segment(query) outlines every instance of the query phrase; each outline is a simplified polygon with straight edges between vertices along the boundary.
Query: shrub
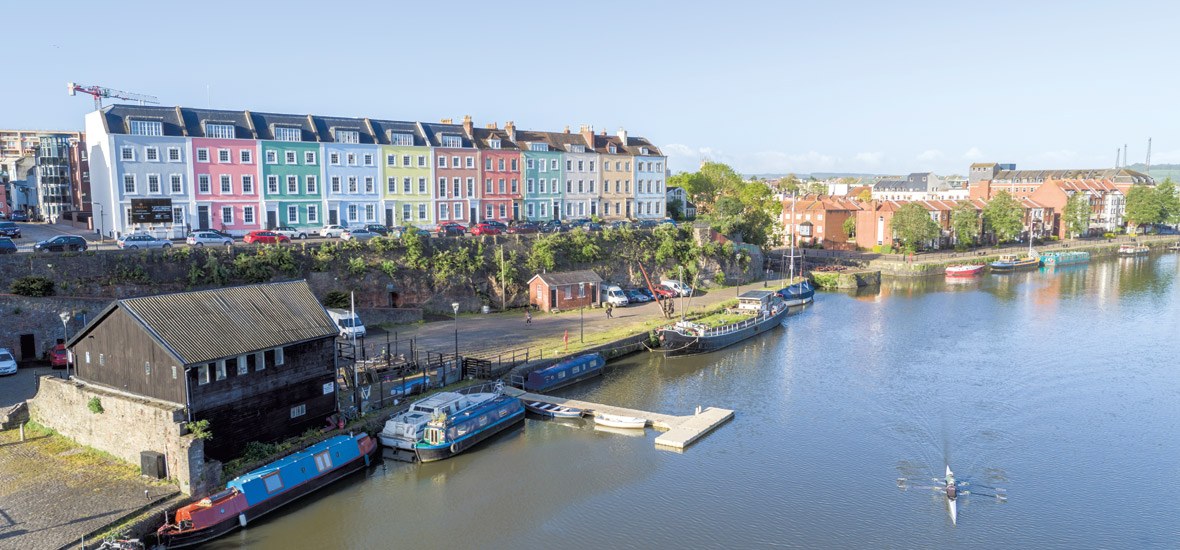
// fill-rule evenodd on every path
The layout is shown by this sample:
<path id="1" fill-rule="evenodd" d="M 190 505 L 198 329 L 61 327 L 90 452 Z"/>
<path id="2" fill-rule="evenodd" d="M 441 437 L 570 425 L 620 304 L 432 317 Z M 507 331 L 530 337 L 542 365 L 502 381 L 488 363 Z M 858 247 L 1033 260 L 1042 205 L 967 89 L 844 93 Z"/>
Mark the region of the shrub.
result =
<path id="1" fill-rule="evenodd" d="M 812 276 L 817 286 L 821 288 L 836 288 L 838 282 L 839 274 L 830 272 L 813 272 Z"/>
<path id="2" fill-rule="evenodd" d="M 98 396 L 89 398 L 87 406 L 90 411 L 95 414 L 102 414 L 105 410 L 102 405 L 100 400 Z"/>
<path id="3" fill-rule="evenodd" d="M 45 297 L 55 295 L 54 282 L 48 278 L 35 276 L 25 276 L 14 280 L 10 286 L 10 290 L 14 294 L 31 297 Z"/>
<path id="4" fill-rule="evenodd" d="M 203 440 L 209 440 L 213 438 L 212 433 L 209 427 L 209 421 L 206 419 L 186 423 L 186 428 L 196 439 Z"/>
<path id="5" fill-rule="evenodd" d="M 350 296 L 347 292 L 337 291 L 328 291 L 321 301 L 325 308 L 346 308 L 350 307 Z"/>
<path id="6" fill-rule="evenodd" d="M 363 258 L 357 257 L 349 258 L 347 270 L 349 274 L 356 277 L 363 277 L 367 271 L 368 267 Z"/>

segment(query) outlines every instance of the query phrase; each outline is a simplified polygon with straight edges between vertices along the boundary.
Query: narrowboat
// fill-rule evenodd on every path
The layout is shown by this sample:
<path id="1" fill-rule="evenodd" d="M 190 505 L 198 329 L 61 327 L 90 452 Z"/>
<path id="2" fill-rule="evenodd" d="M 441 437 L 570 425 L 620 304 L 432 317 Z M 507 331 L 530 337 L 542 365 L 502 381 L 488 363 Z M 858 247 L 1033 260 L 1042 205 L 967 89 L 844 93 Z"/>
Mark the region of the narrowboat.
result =
<path id="1" fill-rule="evenodd" d="M 1065 251 L 1061 252 L 1046 252 L 1040 255 L 1044 267 L 1051 268 L 1074 264 L 1087 263 L 1091 257 L 1089 252 L 1083 251 Z"/>
<path id="2" fill-rule="evenodd" d="M 716 327 L 705 326 L 691 321 L 681 321 L 659 330 L 661 346 L 667 356 L 680 356 L 711 352 L 737 343 L 781 325 L 789 311 L 789 307 L 774 291 L 764 290 L 753 290 L 742 294 L 739 298 L 738 312 L 745 313 L 749 316 L 739 321 Z"/>
<path id="3" fill-rule="evenodd" d="M 1003 255 L 998 260 L 990 263 L 991 271 L 1003 273 L 1037 268 L 1040 264 L 1039 257 L 1033 256 L 1019 258 L 1014 255 Z"/>
<path id="4" fill-rule="evenodd" d="M 601 375 L 606 362 L 601 354 L 591 353 L 582 355 L 561 361 L 551 366 L 533 371 L 528 374 L 523 383 L 523 389 L 532 392 L 539 392 L 557 389 L 589 378 Z"/>
<path id="5" fill-rule="evenodd" d="M 981 273 L 985 266 L 982 264 L 963 264 L 961 265 L 953 265 L 945 267 L 945 273 L 946 277 L 971 277 Z"/>
<path id="6" fill-rule="evenodd" d="M 1150 252 L 1150 248 L 1145 245 L 1134 245 L 1126 244 L 1120 246 L 1117 252 L 1118 256 L 1130 256 L 1145 255 Z"/>
<path id="7" fill-rule="evenodd" d="M 459 412 L 495 398 L 497 393 L 480 391 L 488 388 L 479 387 L 470 392 L 440 392 L 410 404 L 408 409 L 392 416 L 384 425 L 378 437 L 382 445 L 392 448 L 412 451 L 421 439 L 427 424 L 431 419 L 440 415 L 454 415 Z"/>
<path id="8" fill-rule="evenodd" d="M 461 411 L 454 415 L 444 415 L 431 419 L 424 432 L 423 440 L 417 443 L 415 450 L 419 460 L 424 463 L 447 459 L 468 450 L 482 441 L 523 421 L 526 413 L 520 398 L 505 395 L 501 395 L 492 400 Z"/>
<path id="9" fill-rule="evenodd" d="M 156 531 L 161 544 L 169 549 L 193 546 L 217 538 L 260 518 L 267 513 L 340 479 L 367 466 L 377 445 L 366 433 L 355 435 L 339 435 L 282 458 L 230 481 L 225 490 L 180 508 L 175 513 L 173 523 L 166 523 Z"/>
<path id="10" fill-rule="evenodd" d="M 790 307 L 807 304 L 812 302 L 814 298 L 815 290 L 812 284 L 809 280 L 804 279 L 800 282 L 788 286 L 781 289 L 776 292 L 781 299 Z"/>

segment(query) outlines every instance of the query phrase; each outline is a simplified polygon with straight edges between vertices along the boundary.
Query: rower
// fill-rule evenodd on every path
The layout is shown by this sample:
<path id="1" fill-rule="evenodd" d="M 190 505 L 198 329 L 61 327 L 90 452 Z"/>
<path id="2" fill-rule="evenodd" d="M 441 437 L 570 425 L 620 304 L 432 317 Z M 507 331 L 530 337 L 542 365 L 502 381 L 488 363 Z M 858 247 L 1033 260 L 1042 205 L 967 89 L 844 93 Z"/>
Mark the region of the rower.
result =
<path id="1" fill-rule="evenodd" d="M 957 489 L 955 480 L 952 472 L 948 468 L 946 478 L 946 493 L 949 500 L 955 500 L 957 495 Z"/>

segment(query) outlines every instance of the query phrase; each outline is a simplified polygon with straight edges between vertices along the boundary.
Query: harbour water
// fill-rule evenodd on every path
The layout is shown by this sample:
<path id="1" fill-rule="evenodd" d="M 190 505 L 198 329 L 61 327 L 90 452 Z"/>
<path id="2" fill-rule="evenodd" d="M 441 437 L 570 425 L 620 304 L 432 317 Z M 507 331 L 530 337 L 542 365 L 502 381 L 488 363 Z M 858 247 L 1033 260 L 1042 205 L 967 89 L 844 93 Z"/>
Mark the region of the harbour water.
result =
<path id="1" fill-rule="evenodd" d="M 878 290 L 856 294 L 819 294 L 813 307 L 788 319 L 786 327 L 712 355 L 671 359 L 652 354 L 635 355 L 608 366 L 605 377 L 558 392 L 574 398 L 684 415 L 699 405 L 736 409 L 736 419 L 681 453 L 655 449 L 652 429 L 641 435 L 596 431 L 590 422 L 527 420 L 525 426 L 450 460 L 420 466 L 390 462 L 208 546 L 212 548 L 765 548 L 1176 548 L 1180 543 L 1180 271 L 1176 254 L 1111 260 L 1041 272 L 989 275 L 959 283 L 933 279 L 887 283 Z M 1007 503 L 976 494 L 960 497 L 958 526 L 951 525 L 944 498 L 926 488 L 898 489 L 899 476 L 930 486 L 948 461 L 970 490 L 986 484 L 1008 489 Z"/>

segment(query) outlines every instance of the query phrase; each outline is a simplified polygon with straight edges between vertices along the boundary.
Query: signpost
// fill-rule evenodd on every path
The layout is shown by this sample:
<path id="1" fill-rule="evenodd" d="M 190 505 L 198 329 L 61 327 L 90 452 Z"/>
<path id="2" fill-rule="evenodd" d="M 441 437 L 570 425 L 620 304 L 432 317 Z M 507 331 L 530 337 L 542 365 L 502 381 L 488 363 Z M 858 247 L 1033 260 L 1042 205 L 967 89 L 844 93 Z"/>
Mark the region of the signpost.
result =
<path id="1" fill-rule="evenodd" d="M 162 199 L 131 199 L 131 222 L 139 224 L 171 224 L 173 220 L 172 200 L 168 198 Z"/>

